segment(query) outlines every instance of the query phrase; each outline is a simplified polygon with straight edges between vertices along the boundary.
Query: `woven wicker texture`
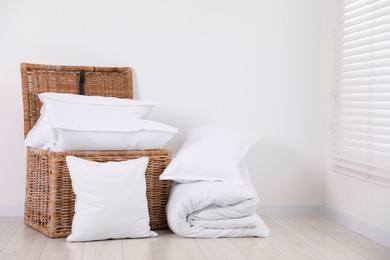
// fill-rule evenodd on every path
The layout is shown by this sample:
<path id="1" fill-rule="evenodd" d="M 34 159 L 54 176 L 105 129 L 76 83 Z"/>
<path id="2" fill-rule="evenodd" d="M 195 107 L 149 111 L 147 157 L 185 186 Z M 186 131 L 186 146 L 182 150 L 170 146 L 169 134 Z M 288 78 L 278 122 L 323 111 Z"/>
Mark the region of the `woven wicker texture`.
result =
<path id="1" fill-rule="evenodd" d="M 66 156 L 71 155 L 90 160 L 100 162 L 129 160 L 141 157 L 149 157 L 149 162 L 146 172 L 147 197 L 151 228 L 155 230 L 167 228 L 165 208 L 168 199 L 170 188 L 170 181 L 159 181 L 159 176 L 168 165 L 172 157 L 171 150 L 91 151 L 51 152 L 36 148 L 27 147 L 27 154 L 26 193 L 24 223 L 52 238 L 65 237 L 70 234 L 74 211 L 75 196 L 72 189 L 71 181 L 66 163 Z M 36 95 L 43 92 L 57 92 L 78 94 L 79 70 L 85 71 L 85 95 L 91 95 L 110 96 L 124 98 L 132 98 L 132 76 L 130 68 L 103 68 L 79 66 L 61 66 L 30 64 L 22 63 L 21 68 L 24 111 L 24 131 L 26 135 L 39 118 L 41 103 Z"/>

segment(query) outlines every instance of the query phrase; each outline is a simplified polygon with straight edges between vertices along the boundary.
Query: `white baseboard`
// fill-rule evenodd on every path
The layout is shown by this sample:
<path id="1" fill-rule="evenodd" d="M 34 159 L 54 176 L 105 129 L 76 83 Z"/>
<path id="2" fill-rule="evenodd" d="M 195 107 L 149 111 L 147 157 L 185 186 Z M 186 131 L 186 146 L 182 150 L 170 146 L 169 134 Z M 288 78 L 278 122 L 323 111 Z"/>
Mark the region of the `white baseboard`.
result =
<path id="1" fill-rule="evenodd" d="M 271 205 L 260 205 L 257 210 L 258 215 L 320 215 L 321 213 L 321 208 L 323 208 L 319 205 L 277 205 L 279 206 Z"/>
<path id="2" fill-rule="evenodd" d="M 360 234 L 364 236 L 385 246 L 390 248 L 390 232 L 387 232 L 375 226 L 347 214 L 335 211 L 326 207 L 322 207 L 321 215 L 322 215 Z"/>
<path id="3" fill-rule="evenodd" d="M 0 216 L 24 216 L 24 206 L 22 205 L 18 205 L 14 206 L 0 206 Z"/>

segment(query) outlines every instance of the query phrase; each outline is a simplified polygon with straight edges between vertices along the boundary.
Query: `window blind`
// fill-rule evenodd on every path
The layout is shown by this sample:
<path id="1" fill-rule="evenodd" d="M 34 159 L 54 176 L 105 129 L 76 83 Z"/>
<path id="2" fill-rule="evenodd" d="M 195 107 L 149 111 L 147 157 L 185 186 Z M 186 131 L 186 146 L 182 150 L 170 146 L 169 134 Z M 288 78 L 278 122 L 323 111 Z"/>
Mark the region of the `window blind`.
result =
<path id="1" fill-rule="evenodd" d="M 333 101 L 332 146 L 332 169 L 336 172 L 353 176 L 369 181 L 390 185 L 390 0 L 338 0 L 336 7 L 336 39 L 333 93 Z"/>

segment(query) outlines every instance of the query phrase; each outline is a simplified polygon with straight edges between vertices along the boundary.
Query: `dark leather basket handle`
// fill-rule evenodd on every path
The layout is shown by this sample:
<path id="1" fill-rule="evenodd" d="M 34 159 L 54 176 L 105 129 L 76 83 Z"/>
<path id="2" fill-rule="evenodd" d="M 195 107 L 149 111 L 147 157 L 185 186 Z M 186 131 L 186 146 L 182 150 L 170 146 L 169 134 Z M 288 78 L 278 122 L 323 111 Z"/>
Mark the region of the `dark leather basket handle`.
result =
<path id="1" fill-rule="evenodd" d="M 79 71 L 79 94 L 81 95 L 85 95 L 84 90 L 85 73 L 85 72 L 86 71 Z"/>

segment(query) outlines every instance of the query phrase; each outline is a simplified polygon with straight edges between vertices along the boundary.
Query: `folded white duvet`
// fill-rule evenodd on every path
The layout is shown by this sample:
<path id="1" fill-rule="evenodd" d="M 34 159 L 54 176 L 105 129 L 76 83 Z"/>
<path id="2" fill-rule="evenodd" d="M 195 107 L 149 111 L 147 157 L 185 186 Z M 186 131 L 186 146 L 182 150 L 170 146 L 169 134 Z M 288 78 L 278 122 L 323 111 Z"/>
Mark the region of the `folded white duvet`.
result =
<path id="1" fill-rule="evenodd" d="M 258 203 L 257 195 L 249 179 L 246 179 L 246 186 L 241 186 L 226 182 L 211 182 L 203 181 L 179 184 L 175 183 L 171 190 L 169 201 L 167 205 L 167 218 L 170 229 L 176 234 L 187 237 L 201 237 L 205 238 L 228 237 L 245 237 L 250 236 L 267 237 L 270 231 L 260 217 L 255 213 Z"/>

